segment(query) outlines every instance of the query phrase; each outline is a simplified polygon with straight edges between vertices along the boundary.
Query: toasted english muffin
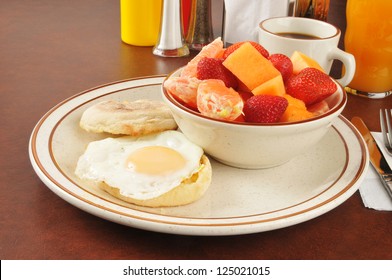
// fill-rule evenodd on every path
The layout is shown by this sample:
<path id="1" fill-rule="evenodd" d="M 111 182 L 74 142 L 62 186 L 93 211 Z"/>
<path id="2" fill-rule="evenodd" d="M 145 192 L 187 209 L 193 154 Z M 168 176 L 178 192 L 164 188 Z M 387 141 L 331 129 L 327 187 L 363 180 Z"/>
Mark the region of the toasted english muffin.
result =
<path id="1" fill-rule="evenodd" d="M 145 200 L 135 199 L 131 197 L 122 195 L 119 189 L 102 182 L 100 183 L 100 187 L 113 196 L 129 203 L 141 206 L 152 207 L 166 207 L 186 205 L 195 201 L 202 197 L 210 185 L 212 177 L 212 170 L 210 162 L 207 156 L 203 155 L 201 158 L 200 167 L 199 171 L 191 177 L 184 180 L 180 185 L 157 197 Z"/>
<path id="2" fill-rule="evenodd" d="M 113 134 L 119 134 L 135 136 L 139 136 L 169 130 L 173 130 L 177 129 L 177 125 L 169 108 L 163 102 L 152 100 L 140 100 L 129 102 L 124 101 L 122 102 L 111 100 L 101 102 L 90 107 L 83 113 L 79 124 L 81 128 L 87 131 L 98 133 L 105 132 Z"/>

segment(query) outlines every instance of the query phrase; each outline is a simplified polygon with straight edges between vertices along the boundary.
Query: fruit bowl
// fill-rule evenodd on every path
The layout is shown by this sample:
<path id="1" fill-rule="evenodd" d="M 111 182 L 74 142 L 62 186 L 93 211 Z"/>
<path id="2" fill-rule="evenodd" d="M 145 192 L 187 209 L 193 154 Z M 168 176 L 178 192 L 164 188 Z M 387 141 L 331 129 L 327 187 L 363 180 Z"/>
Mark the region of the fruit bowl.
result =
<path id="1" fill-rule="evenodd" d="M 268 168 L 284 164 L 293 158 L 309 151 L 321 140 L 330 128 L 334 121 L 340 114 L 346 105 L 347 97 L 343 87 L 336 82 L 337 88 L 336 92 L 324 100 L 329 104 L 329 111 L 315 117 L 300 121 L 281 123 L 264 124 L 219 120 L 203 115 L 181 103 L 162 86 L 162 96 L 165 103 L 169 106 L 180 129 L 188 139 L 203 148 L 209 156 L 224 164 L 235 167 L 249 169 L 255 169 Z M 165 80 L 181 75 L 181 68 L 168 75 Z"/>

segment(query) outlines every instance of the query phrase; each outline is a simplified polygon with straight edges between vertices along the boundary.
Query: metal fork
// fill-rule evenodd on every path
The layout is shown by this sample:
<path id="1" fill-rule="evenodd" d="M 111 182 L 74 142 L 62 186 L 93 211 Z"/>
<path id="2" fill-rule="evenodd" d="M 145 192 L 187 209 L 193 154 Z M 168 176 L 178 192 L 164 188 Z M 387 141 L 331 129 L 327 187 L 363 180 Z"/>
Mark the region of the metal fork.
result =
<path id="1" fill-rule="evenodd" d="M 384 109 L 380 109 L 380 123 L 383 136 L 384 143 L 387 151 L 391 156 L 392 154 L 392 110 Z"/>

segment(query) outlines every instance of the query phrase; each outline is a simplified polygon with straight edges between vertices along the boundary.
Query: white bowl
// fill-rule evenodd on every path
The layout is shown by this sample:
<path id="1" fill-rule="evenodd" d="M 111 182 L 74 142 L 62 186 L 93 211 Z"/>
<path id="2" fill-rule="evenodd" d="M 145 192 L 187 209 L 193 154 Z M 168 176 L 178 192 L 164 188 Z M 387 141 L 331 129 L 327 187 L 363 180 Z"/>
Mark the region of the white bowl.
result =
<path id="1" fill-rule="evenodd" d="M 338 117 L 346 105 L 347 97 L 343 88 L 336 82 L 338 90 L 326 100 L 329 104 L 330 110 L 324 114 L 307 120 L 297 122 L 269 124 L 258 124 L 223 121 L 210 118 L 188 108 L 180 103 L 168 92 L 162 87 L 163 100 L 168 104 L 180 129 L 188 139 L 203 148 L 208 155 L 222 163 L 235 167 L 249 169 L 256 169 L 267 168 L 277 166 L 285 163 L 291 159 L 308 151 L 322 139 L 329 129 L 334 119 Z M 169 75 L 166 79 L 171 76 L 179 76 L 181 68 Z"/>

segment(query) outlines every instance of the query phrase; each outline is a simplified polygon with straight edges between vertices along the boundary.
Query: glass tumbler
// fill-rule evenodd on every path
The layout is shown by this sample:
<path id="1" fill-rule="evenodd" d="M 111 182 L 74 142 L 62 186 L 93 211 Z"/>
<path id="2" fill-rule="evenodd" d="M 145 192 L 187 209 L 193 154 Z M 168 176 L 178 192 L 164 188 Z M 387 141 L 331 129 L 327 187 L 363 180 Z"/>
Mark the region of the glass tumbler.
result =
<path id="1" fill-rule="evenodd" d="M 347 92 L 371 98 L 383 98 L 392 94 L 392 19 L 391 15 L 392 9 L 392 0 L 348 0 L 346 8 L 347 27 L 344 42 L 346 51 L 354 55 L 356 62 L 356 71 L 353 79 L 346 89 Z"/>

